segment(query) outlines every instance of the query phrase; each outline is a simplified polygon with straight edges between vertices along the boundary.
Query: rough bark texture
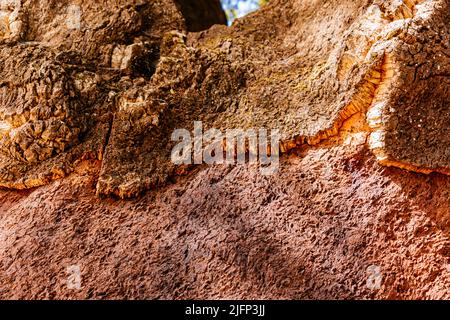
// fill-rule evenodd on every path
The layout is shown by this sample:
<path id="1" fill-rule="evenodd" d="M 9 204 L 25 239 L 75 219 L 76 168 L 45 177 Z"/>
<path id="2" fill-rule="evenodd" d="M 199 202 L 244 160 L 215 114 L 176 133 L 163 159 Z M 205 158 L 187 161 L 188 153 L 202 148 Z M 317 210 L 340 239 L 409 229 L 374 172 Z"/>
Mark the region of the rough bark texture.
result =
<path id="1" fill-rule="evenodd" d="M 72 176 L 32 191 L 4 191 L 0 193 L 0 298 L 174 298 L 181 299 L 206 298 L 367 299 L 448 299 L 450 290 L 450 206 L 449 202 L 450 178 L 438 174 L 424 175 L 380 166 L 367 148 L 362 145 L 358 147 L 335 147 L 314 149 L 301 157 L 294 155 L 283 158 L 281 174 L 269 177 L 261 176 L 258 168 L 243 166 L 234 167 L 201 167 L 186 176 L 177 178 L 171 185 L 134 200 L 97 199 L 94 194 L 100 163 L 83 163 Z M 79 265 L 82 278 L 80 291 L 67 289 L 67 266 Z M 366 286 L 371 266 L 379 266 L 382 277 L 381 288 L 373 291 Z"/>
<path id="2" fill-rule="evenodd" d="M 450 298 L 450 222 L 450 114 L 449 84 L 450 69 L 449 0 L 271 1 L 269 5 L 229 27 L 216 25 L 205 31 L 193 33 L 225 21 L 218 1 L 77 1 L 2 1 L 0 8 L 0 186 L 23 191 L 0 191 L 0 297 L 12 298 Z M 171 132 L 177 128 L 191 129 L 195 120 L 202 120 L 206 128 L 232 129 L 265 128 L 281 129 L 282 164 L 280 174 L 264 178 L 254 166 L 179 168 L 170 162 Z M 66 266 L 80 264 L 83 282 L 80 291 L 67 290 Z M 368 266 L 379 266 L 383 277 L 381 289 L 371 290 L 366 286 Z M 136 198 L 129 200 L 98 199 L 95 195 Z"/>

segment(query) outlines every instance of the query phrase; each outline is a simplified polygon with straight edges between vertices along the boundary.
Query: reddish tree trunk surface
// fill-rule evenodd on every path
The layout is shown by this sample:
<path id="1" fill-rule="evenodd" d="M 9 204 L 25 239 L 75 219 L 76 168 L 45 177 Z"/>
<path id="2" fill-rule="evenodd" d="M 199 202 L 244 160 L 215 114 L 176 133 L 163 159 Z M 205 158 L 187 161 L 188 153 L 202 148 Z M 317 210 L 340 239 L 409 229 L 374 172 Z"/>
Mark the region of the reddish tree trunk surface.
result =
<path id="1" fill-rule="evenodd" d="M 228 27 L 219 1 L 143 0 L 82 1 L 75 5 L 68 1 L 4 0 L 0 2 L 0 222 L 0 298 L 77 298 L 100 299 L 134 298 L 201 299 L 211 298 L 280 299 L 401 299 L 450 298 L 450 32 L 449 0 L 395 0 L 323 1 L 277 0 Z M 182 127 L 192 132 L 194 121 L 202 121 L 204 129 L 280 129 L 280 172 L 267 177 L 255 164 L 178 166 L 171 162 L 172 132 Z M 79 287 L 68 287 L 72 267 L 81 272 Z"/>

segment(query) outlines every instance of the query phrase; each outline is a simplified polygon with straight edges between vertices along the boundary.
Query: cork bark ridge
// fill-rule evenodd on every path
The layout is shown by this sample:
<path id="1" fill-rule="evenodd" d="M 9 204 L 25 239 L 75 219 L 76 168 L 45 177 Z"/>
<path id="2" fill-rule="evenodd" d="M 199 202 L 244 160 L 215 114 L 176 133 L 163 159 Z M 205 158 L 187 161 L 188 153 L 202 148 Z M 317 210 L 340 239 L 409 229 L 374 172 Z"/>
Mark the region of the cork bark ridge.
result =
<path id="1" fill-rule="evenodd" d="M 336 144 L 367 144 L 380 163 L 422 173 L 440 172 L 447 175 L 450 170 L 450 118 L 449 83 L 450 65 L 449 0 L 329 1 L 272 1 L 269 5 L 228 27 L 224 26 L 224 17 L 218 2 L 130 1 L 83 1 L 78 5 L 67 2 L 9 0 L 0 2 L 0 186 L 15 189 L 25 189 L 46 184 L 73 171 L 79 161 L 86 159 L 102 160 L 102 167 L 97 183 L 97 194 L 102 195 L 134 196 L 145 190 L 162 185 L 178 171 L 170 161 L 170 152 L 174 145 L 170 138 L 172 131 L 178 128 L 192 129 L 193 121 L 203 121 L 206 127 L 225 129 L 267 128 L 280 130 L 282 134 L 281 151 L 285 153 L 293 149 L 305 150 Z"/>

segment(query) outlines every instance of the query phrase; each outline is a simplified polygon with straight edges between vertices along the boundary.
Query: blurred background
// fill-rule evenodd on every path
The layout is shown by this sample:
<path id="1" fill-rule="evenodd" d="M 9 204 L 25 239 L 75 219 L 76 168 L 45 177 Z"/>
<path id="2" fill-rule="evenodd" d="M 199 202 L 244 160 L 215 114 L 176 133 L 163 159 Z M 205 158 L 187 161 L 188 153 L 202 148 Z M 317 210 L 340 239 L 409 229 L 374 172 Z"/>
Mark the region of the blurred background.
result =
<path id="1" fill-rule="evenodd" d="M 223 6 L 227 15 L 228 20 L 228 24 L 231 25 L 233 21 L 237 18 L 243 17 L 247 14 L 256 10 L 267 3 L 270 0 L 221 0 Z"/>

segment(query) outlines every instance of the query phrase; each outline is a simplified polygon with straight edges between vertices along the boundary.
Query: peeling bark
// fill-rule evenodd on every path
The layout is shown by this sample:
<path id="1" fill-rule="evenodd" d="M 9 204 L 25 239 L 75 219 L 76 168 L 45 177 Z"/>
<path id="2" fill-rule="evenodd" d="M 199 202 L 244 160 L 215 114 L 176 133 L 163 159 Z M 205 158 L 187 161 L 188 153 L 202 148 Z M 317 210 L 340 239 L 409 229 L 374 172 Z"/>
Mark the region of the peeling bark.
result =
<path id="1" fill-rule="evenodd" d="M 13 188 L 26 188 L 42 185 L 71 172 L 73 161 L 105 150 L 97 191 L 101 195 L 115 194 L 124 197 L 134 196 L 147 189 L 164 184 L 176 171 L 168 156 L 174 144 L 168 139 L 175 128 L 191 128 L 194 120 L 202 120 L 207 126 L 224 129 L 261 127 L 279 129 L 283 136 L 281 152 L 347 138 L 340 133 L 344 122 L 358 114 L 363 118 L 368 111 L 372 117 L 363 131 L 369 135 L 368 144 L 383 164 L 425 173 L 436 172 L 448 173 L 449 157 L 448 44 L 448 1 L 328 2 L 323 4 L 291 1 L 278 1 L 229 28 L 216 26 L 206 32 L 189 34 L 189 40 L 179 33 L 164 33 L 172 29 L 184 30 L 183 13 L 193 21 L 205 21 L 205 25 L 188 26 L 188 30 L 197 30 L 216 22 L 223 23 L 222 11 L 202 10 L 212 16 L 207 21 L 194 17 L 192 4 L 166 1 L 159 4 L 143 2 L 128 4 L 117 2 L 106 11 L 99 11 L 101 4 L 86 4 L 79 7 L 83 15 L 83 29 L 71 30 L 53 25 L 70 15 L 63 3 L 39 16 L 29 8 L 40 7 L 31 1 L 10 9 L 10 20 L 19 19 L 28 32 L 5 33 L 3 39 L 11 44 L 2 49 L 4 58 L 2 99 L 5 110 L 2 115 L 4 166 L 0 185 Z M 88 142 L 90 133 L 106 126 L 110 117 L 114 119 L 105 149 L 99 145 L 109 130 L 103 130 L 98 141 Z M 36 75 L 27 75 L 29 65 L 23 64 L 23 75 L 16 63 L 27 59 L 47 67 L 48 71 L 36 69 Z M 352 128 L 353 134 L 363 134 Z"/>
<path id="2" fill-rule="evenodd" d="M 448 0 L 398 0 L 324 1 L 272 0 L 267 6 L 227 27 L 218 1 L 139 0 L 84 1 L 0 0 L 0 186 L 8 190 L 0 190 L 0 297 L 29 298 L 311 298 L 449 298 L 449 279 L 450 101 L 450 5 Z M 282 164 L 281 174 L 264 178 L 253 165 L 178 167 L 171 162 L 172 132 L 180 127 L 192 132 L 194 121 L 202 121 L 205 129 L 280 129 Z M 62 267 L 80 262 L 85 282 L 79 293 L 66 291 Z M 384 273 L 383 287 L 373 292 L 365 286 L 367 266 L 378 265 Z"/>

